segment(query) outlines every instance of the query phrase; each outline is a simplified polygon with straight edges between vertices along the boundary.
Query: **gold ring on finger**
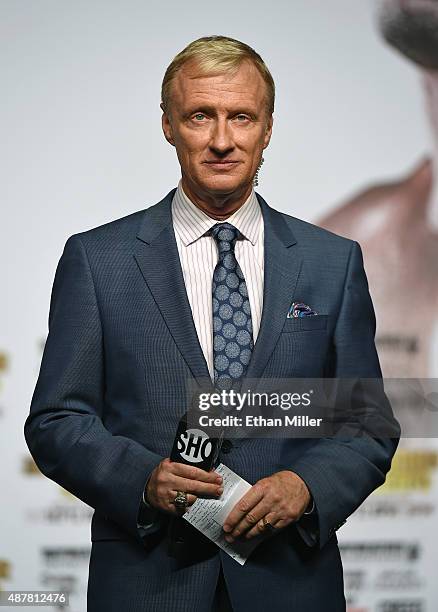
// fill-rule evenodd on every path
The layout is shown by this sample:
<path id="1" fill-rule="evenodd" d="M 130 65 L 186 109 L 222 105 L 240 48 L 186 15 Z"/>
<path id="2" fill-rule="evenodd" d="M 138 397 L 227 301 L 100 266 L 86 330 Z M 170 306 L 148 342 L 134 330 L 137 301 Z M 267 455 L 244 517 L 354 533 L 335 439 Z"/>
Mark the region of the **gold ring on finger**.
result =
<path id="1" fill-rule="evenodd" d="M 177 491 L 177 494 L 173 501 L 174 504 L 176 508 L 182 509 L 186 508 L 188 505 L 187 492 Z"/>
<path id="2" fill-rule="evenodd" d="M 264 531 L 271 532 L 275 529 L 269 521 L 267 520 L 266 515 L 262 518 L 262 530 Z"/>

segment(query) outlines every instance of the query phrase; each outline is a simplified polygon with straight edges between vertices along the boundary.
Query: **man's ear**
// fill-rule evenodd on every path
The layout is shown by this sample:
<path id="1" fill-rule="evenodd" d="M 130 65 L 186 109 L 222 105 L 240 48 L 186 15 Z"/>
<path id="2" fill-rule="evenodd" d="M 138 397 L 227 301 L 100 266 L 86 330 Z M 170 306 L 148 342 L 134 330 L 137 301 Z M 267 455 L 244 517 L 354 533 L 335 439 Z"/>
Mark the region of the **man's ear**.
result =
<path id="1" fill-rule="evenodd" d="M 160 106 L 163 112 L 162 119 L 162 127 L 164 135 L 166 139 L 171 145 L 175 146 L 170 118 L 168 112 L 166 112 L 165 107 L 161 101 Z"/>
<path id="2" fill-rule="evenodd" d="M 264 138 L 264 142 L 263 149 L 267 148 L 269 144 L 272 133 L 273 121 L 273 115 L 271 114 L 268 119 L 267 122 L 265 134 Z"/>

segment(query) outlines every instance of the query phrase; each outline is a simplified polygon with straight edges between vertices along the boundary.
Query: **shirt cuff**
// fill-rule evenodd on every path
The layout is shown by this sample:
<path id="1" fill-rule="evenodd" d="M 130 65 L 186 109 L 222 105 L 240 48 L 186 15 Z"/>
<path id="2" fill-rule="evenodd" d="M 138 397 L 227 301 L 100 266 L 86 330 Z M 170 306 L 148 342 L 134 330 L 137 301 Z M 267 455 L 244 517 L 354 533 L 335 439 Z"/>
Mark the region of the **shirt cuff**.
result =
<path id="1" fill-rule="evenodd" d="M 295 526 L 304 541 L 310 548 L 316 545 L 319 539 L 318 519 L 316 507 L 313 497 L 312 497 L 305 512 L 301 516 L 299 520 L 295 522 Z"/>
<path id="2" fill-rule="evenodd" d="M 146 486 L 143 491 L 142 497 L 137 518 L 137 527 L 141 529 L 148 530 L 155 525 L 156 521 L 159 517 L 159 511 L 155 508 L 150 505 L 147 500 L 145 494 Z"/>
<path id="3" fill-rule="evenodd" d="M 313 497 L 312 496 L 311 500 L 308 505 L 307 508 L 311 505 L 310 509 L 306 509 L 303 514 L 306 515 L 312 514 L 315 510 L 315 505 Z"/>

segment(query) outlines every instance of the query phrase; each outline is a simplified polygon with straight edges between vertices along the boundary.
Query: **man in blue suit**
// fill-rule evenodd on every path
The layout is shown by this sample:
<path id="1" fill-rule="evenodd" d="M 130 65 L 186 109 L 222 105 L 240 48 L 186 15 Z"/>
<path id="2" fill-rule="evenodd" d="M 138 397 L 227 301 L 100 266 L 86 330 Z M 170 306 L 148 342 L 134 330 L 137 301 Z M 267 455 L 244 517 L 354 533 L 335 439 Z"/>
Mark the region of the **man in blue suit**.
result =
<path id="1" fill-rule="evenodd" d="M 49 314 L 49 332 L 25 430 L 27 445 L 42 472 L 94 508 L 91 526 L 92 547 L 89 571 L 88 608 L 91 612 L 136 611 L 285 610 L 300 612 L 339 612 L 345 609 L 342 568 L 335 531 L 375 488 L 383 484 L 398 442 L 399 429 L 384 395 L 366 393 L 353 383 L 351 394 L 352 414 L 358 421 L 366 412 L 368 425 L 386 422 L 392 435 L 285 439 L 244 438 L 224 441 L 218 459 L 254 485 L 229 514 L 224 525 L 227 540 L 257 537 L 262 540 L 243 567 L 191 528 L 186 557 L 177 559 L 166 554 L 169 519 L 181 513 L 178 504 L 192 505 L 198 496 L 221 496 L 223 483 L 217 473 L 173 462 L 169 458 L 179 420 L 187 410 L 187 382 L 209 379 L 217 385 L 262 378 L 309 378 L 382 379 L 374 342 L 375 321 L 359 244 L 272 209 L 254 189 L 273 125 L 274 81 L 261 57 L 244 43 L 217 35 L 196 40 L 178 54 L 166 71 L 162 89 L 163 131 L 167 140 L 176 148 L 182 175 L 179 185 L 154 206 L 68 238 L 56 271 Z"/>

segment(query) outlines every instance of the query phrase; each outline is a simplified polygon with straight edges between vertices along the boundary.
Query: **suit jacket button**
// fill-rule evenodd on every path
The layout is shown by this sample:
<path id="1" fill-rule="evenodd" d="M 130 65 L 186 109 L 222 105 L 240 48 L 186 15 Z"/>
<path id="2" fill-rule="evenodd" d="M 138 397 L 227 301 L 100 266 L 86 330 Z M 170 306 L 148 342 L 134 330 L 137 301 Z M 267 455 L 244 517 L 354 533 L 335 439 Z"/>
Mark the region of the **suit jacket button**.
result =
<path id="1" fill-rule="evenodd" d="M 231 441 L 227 439 L 224 439 L 222 443 L 221 450 L 222 453 L 226 454 L 230 453 L 233 447 L 233 445 Z"/>

